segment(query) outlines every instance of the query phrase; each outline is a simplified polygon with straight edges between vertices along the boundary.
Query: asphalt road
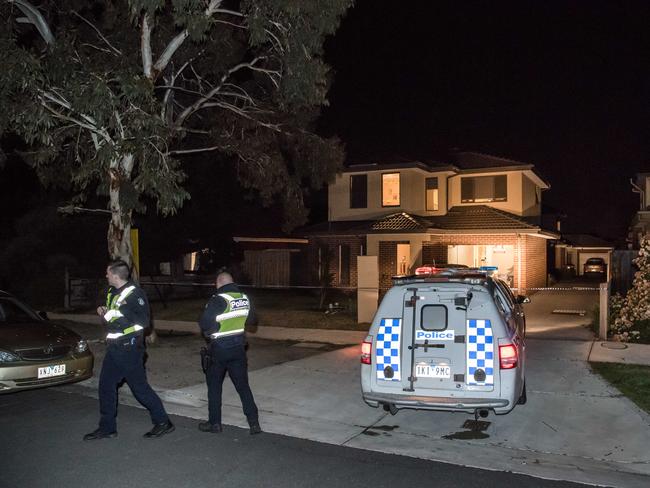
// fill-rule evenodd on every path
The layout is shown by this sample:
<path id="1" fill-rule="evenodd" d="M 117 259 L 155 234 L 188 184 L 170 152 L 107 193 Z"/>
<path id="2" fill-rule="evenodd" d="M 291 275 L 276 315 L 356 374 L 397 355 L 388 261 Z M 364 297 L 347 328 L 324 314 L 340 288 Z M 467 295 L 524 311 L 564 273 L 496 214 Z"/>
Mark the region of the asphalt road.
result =
<path id="1" fill-rule="evenodd" d="M 8 487 L 21 486 L 33 488 L 80 487 L 175 487 L 306 487 L 312 488 L 357 486 L 398 488 L 415 486 L 497 488 L 508 486 L 543 487 L 579 487 L 574 483 L 551 481 L 503 472 L 487 471 L 405 457 L 331 445 L 266 433 L 251 437 L 247 430 L 226 426 L 222 434 L 208 434 L 197 431 L 197 421 L 183 417 L 172 417 L 176 431 L 160 439 L 143 439 L 141 435 L 151 427 L 145 410 L 119 405 L 118 438 L 83 443 L 82 436 L 96 427 L 98 416 L 97 400 L 52 388 L 0 396 L 0 485 Z"/>

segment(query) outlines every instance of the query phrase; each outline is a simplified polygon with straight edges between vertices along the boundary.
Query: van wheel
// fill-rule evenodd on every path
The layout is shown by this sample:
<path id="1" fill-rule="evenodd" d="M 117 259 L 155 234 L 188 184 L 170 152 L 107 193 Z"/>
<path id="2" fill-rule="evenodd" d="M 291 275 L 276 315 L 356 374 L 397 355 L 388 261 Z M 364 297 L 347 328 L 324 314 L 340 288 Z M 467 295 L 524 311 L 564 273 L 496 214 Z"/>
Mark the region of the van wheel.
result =
<path id="1" fill-rule="evenodd" d="M 524 380 L 524 383 L 521 395 L 517 403 L 517 404 L 521 405 L 526 404 L 527 400 L 526 388 L 526 384 Z"/>
<path id="2" fill-rule="evenodd" d="M 393 416 L 397 414 L 398 410 L 395 406 L 394 404 L 384 404 L 383 407 L 384 411 L 388 412 Z"/>

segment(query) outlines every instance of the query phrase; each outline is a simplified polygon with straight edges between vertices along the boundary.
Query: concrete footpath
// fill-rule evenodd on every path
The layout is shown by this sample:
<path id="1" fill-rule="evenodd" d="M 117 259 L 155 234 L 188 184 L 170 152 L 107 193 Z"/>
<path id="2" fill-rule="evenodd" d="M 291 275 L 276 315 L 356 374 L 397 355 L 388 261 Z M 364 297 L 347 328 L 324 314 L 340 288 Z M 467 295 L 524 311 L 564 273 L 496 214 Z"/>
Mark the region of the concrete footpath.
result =
<path id="1" fill-rule="evenodd" d="M 359 380 L 359 344 L 366 332 L 259 327 L 250 336 L 317 343 L 335 341 L 353 346 L 251 371 L 250 380 L 260 411 L 264 431 L 333 444 L 492 470 L 517 472 L 544 478 L 566 480 L 598 485 L 637 488 L 650 486 L 650 453 L 647 447 L 650 436 L 650 417 L 590 370 L 587 360 L 647 363 L 650 346 L 615 349 L 601 346 L 584 326 L 585 317 L 553 316 L 545 305 L 555 301 L 536 294 L 537 309 L 527 310 L 529 337 L 527 341 L 527 378 L 528 404 L 516 407 L 509 415 L 488 417 L 490 424 L 484 432 L 476 433 L 462 426 L 473 415 L 403 410 L 392 416 L 382 410 L 370 408 L 361 400 Z M 170 413 L 197 419 L 207 419 L 207 392 L 204 382 L 177 389 L 158 389 Z M 246 425 L 237 394 L 229 381 L 224 386 L 224 423 L 242 427 Z M 196 330 L 196 324 L 158 321 L 155 326 L 161 330 Z M 96 397 L 96 377 L 80 385 L 71 385 L 65 388 Z M 138 405 L 122 388 L 120 399 L 124 404 Z M 97 316 L 75 317 L 83 322 Z M 51 316 L 72 320 L 70 315 Z M 185 364 L 175 363 L 177 369 L 185 368 Z M 192 368 L 196 359 L 192 350 Z M 580 297 L 588 302 L 594 297 Z"/>

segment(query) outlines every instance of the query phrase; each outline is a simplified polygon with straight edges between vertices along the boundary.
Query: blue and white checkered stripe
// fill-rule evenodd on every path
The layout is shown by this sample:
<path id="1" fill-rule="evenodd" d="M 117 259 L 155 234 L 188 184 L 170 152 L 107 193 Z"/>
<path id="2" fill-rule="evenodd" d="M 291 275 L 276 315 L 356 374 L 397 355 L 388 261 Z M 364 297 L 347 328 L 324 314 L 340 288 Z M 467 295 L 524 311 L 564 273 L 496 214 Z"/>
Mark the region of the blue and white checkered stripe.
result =
<path id="1" fill-rule="evenodd" d="M 380 323 L 375 345 L 376 354 L 376 368 L 377 378 L 386 381 L 401 381 L 400 353 L 401 345 L 401 319 L 382 319 Z M 386 378 L 384 375 L 384 369 L 390 365 L 394 373 L 392 378 Z"/>
<path id="2" fill-rule="evenodd" d="M 490 320 L 485 320 L 469 319 L 467 322 L 467 369 L 466 382 L 468 385 L 489 386 L 494 384 L 494 345 L 492 329 Z M 474 374 L 477 369 L 483 369 L 486 374 L 486 379 L 482 382 L 477 382 L 474 378 Z"/>

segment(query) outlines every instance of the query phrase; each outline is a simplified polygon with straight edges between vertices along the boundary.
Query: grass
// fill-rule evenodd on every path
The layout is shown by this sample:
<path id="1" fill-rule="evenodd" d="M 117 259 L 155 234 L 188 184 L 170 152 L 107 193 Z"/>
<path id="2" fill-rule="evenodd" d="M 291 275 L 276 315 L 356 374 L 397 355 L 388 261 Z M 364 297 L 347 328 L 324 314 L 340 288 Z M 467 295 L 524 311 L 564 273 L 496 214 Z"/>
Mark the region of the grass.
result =
<path id="1" fill-rule="evenodd" d="M 627 364 L 590 362 L 592 369 L 620 391 L 642 409 L 650 414 L 650 366 Z"/>
<path id="2" fill-rule="evenodd" d="M 275 326 L 301 328 L 336 329 L 347 330 L 368 330 L 369 323 L 358 324 L 356 320 L 356 297 L 346 295 L 341 292 L 330 291 L 326 303 L 338 303 L 343 309 L 335 313 L 329 314 L 319 308 L 319 295 L 311 290 L 248 289 L 246 289 L 257 315 L 260 326 Z M 153 318 L 161 320 L 176 320 L 197 322 L 207 302 L 207 298 L 193 298 L 163 302 L 151 302 Z"/>

